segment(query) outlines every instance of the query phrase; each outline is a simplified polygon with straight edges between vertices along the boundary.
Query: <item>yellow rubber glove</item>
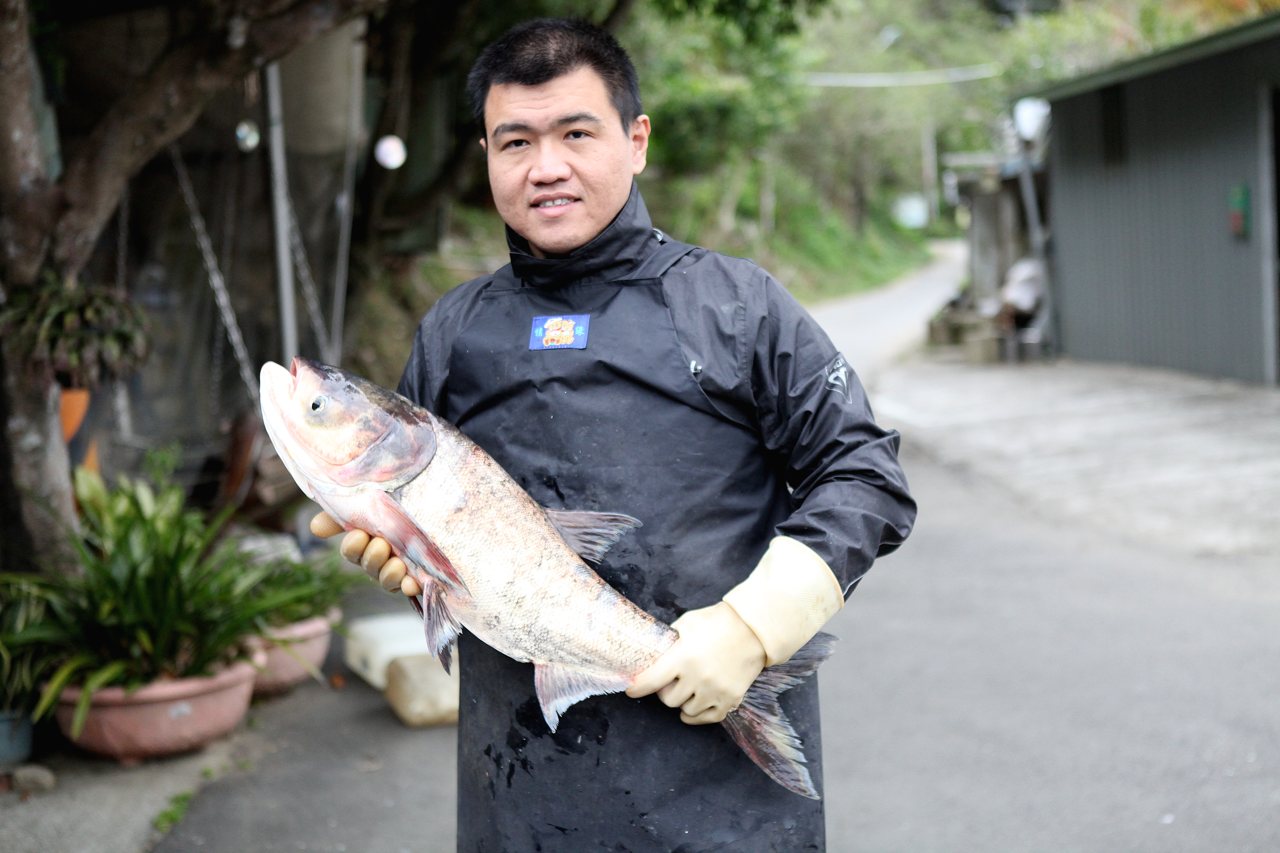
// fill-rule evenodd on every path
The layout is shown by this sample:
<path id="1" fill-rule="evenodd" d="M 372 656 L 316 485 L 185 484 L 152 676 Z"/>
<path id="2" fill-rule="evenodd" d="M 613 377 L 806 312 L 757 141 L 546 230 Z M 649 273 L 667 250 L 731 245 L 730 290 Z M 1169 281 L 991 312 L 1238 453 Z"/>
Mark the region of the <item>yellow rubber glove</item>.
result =
<path id="1" fill-rule="evenodd" d="M 392 555 L 389 543 L 381 537 L 372 537 L 363 530 L 354 529 L 347 532 L 339 546 L 339 550 L 343 557 L 352 563 L 360 566 L 368 576 L 390 592 L 398 590 L 411 598 L 422 594 L 418 582 L 407 572 L 407 567 L 400 558 Z M 319 538 L 328 538 L 343 532 L 342 526 L 327 513 L 322 511 L 312 518 L 309 525 L 311 532 Z"/>
<path id="2" fill-rule="evenodd" d="M 681 708 L 681 719 L 688 724 L 717 723 L 736 708 L 762 668 L 784 662 L 814 636 L 845 602 L 840 584 L 823 560 L 802 542 L 785 537 L 776 537 L 749 577 L 729 591 L 720 603 L 685 613 L 672 624 L 680 636 L 674 645 L 650 667 L 638 675 L 626 694 L 635 698 L 655 693 L 665 705 Z"/>
<path id="3" fill-rule="evenodd" d="M 652 665 L 641 673 L 627 690 L 627 695 L 636 698 L 655 693 L 666 706 L 681 709 L 681 718 L 685 723 L 697 725 L 719 722 L 740 703 L 742 697 L 765 665 L 765 651 L 748 625 L 724 601 L 711 606 L 688 611 L 671 625 L 680 635 L 675 644 Z"/>
<path id="4" fill-rule="evenodd" d="M 773 539 L 757 566 L 746 579 L 728 592 L 723 598 L 751 628 L 766 651 L 766 667 L 784 662 L 803 646 L 844 606 L 844 595 L 840 583 L 820 556 L 810 548 L 797 540 L 782 536 Z"/>

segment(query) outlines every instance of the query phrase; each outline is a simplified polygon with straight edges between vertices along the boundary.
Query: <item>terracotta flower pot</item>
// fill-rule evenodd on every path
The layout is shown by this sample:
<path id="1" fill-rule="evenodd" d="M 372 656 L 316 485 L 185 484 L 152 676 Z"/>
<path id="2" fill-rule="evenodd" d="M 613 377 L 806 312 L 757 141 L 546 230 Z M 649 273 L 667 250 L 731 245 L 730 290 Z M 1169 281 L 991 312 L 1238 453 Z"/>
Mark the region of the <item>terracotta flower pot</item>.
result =
<path id="1" fill-rule="evenodd" d="M 311 672 L 320 668 L 328 652 L 333 625 L 341 619 L 341 612 L 335 609 L 325 616 L 318 616 L 273 629 L 266 638 L 255 638 L 254 644 L 265 652 L 266 662 L 254 679 L 253 696 L 265 696 L 286 692 L 311 676 Z"/>
<path id="2" fill-rule="evenodd" d="M 104 688 L 95 692 L 84 728 L 79 738 L 71 738 L 70 730 L 76 704 L 81 694 L 80 687 L 68 687 L 60 694 L 55 714 L 59 727 L 67 737 L 84 749 L 131 764 L 146 758 L 175 754 L 199 749 L 235 728 L 245 715 L 249 706 L 256 664 L 261 664 L 260 653 L 255 653 L 255 662 L 240 661 L 208 677 L 184 678 L 153 682 L 130 693 L 119 687 Z"/>
<path id="3" fill-rule="evenodd" d="M 90 402 L 90 390 L 83 388 L 62 388 L 59 402 L 61 427 L 64 442 L 70 442 L 78 432 L 87 414 Z"/>

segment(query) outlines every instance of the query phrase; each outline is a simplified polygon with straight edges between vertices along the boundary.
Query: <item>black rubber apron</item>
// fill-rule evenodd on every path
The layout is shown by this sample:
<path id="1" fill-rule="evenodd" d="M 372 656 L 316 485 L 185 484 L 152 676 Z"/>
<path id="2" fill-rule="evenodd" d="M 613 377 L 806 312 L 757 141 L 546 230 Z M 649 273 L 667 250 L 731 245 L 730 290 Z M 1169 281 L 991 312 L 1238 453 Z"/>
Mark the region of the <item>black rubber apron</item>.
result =
<path id="1" fill-rule="evenodd" d="M 701 392 L 679 343 L 658 276 L 682 254 L 682 244 L 665 243 L 627 281 L 576 283 L 552 290 L 522 285 L 506 269 L 483 297 L 486 302 L 459 336 L 450 357 L 443 413 L 498 460 L 536 499 L 548 507 L 624 512 L 644 522 L 615 545 L 598 571 L 607 582 L 659 619 L 671 622 L 684 611 L 712 604 L 752 569 L 789 507 L 787 490 L 752 429 L 721 417 Z M 719 725 L 689 727 L 653 696 L 634 701 L 622 695 L 590 698 L 567 710 L 555 734 L 548 733 L 534 691 L 533 671 L 464 634 L 459 650 L 462 683 L 458 754 L 458 849 L 462 851 L 708 851 L 821 850 L 824 845 L 822 805 L 781 789 L 750 762 Z M 816 683 L 812 680 L 784 695 L 782 705 L 804 741 L 815 783 L 822 790 Z M 589 315 L 585 349 L 532 350 L 530 340 L 535 317 Z"/>

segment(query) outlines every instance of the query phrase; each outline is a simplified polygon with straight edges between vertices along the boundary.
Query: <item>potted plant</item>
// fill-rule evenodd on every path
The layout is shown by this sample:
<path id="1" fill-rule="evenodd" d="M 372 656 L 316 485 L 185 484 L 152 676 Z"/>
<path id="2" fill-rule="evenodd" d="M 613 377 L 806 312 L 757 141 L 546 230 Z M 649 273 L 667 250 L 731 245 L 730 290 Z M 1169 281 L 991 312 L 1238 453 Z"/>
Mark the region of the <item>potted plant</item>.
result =
<path id="1" fill-rule="evenodd" d="M 258 586 L 259 593 L 281 600 L 289 598 L 282 606 L 265 617 L 265 626 L 254 642 L 265 654 L 265 662 L 254 678 L 253 696 L 266 696 L 286 692 L 309 677 L 321 680 L 319 668 L 328 653 L 333 627 L 341 621 L 340 602 L 347 591 L 362 579 L 361 575 L 346 568 L 335 552 L 319 558 L 307 559 L 281 559 L 269 564 L 271 569 Z M 301 593 L 300 597 L 289 597 L 284 594 L 290 590 Z"/>
<path id="2" fill-rule="evenodd" d="M 65 388 L 90 388 L 105 380 L 125 375 L 140 366 L 147 354 L 148 344 L 143 314 L 127 295 L 113 289 L 95 286 L 83 286 L 73 279 L 64 280 L 46 270 L 35 286 L 15 290 L 0 310 L 0 332 L 11 337 L 18 351 L 27 355 L 27 367 L 48 372 Z"/>
<path id="3" fill-rule="evenodd" d="M 23 355 L 27 368 L 44 374 L 57 381 L 61 388 L 60 408 L 63 440 L 68 442 L 77 432 L 88 410 L 91 390 L 101 382 L 126 375 L 141 365 L 149 351 L 144 316 L 127 295 L 114 289 L 81 285 L 74 279 L 63 279 L 47 269 L 32 288 L 15 289 L 0 309 L 0 333 L 11 340 L 17 352 Z"/>
<path id="4" fill-rule="evenodd" d="M 82 513 L 82 533 L 75 538 L 80 572 L 70 576 L 43 576 L 25 581 L 46 606 L 42 621 L 18 638 L 19 644 L 43 643 L 50 672 L 35 711 L 36 719 L 52 711 L 65 735 L 84 748 L 131 763 L 146 757 L 189 751 L 233 729 L 247 711 L 254 674 L 247 638 L 261 630 L 266 616 L 307 593 L 305 589 L 257 589 L 272 568 L 256 564 L 228 541 L 218 539 L 228 514 L 211 519 L 187 506 L 182 489 L 168 480 L 172 462 L 153 467 L 152 482 L 122 477 L 110 490 L 99 475 L 80 467 L 74 474 L 75 493 Z M 9 595 L 14 582 L 0 577 L 0 598 Z"/>
<path id="5" fill-rule="evenodd" d="M 49 658 L 44 649 L 34 638 L 29 642 L 18 639 L 29 634 L 43 622 L 45 602 L 34 590 L 28 575 L 5 575 L 7 592 L 0 600 L 0 769 L 21 764 L 30 756 L 32 745 L 32 715 L 38 694 L 41 677 L 48 668 Z"/>

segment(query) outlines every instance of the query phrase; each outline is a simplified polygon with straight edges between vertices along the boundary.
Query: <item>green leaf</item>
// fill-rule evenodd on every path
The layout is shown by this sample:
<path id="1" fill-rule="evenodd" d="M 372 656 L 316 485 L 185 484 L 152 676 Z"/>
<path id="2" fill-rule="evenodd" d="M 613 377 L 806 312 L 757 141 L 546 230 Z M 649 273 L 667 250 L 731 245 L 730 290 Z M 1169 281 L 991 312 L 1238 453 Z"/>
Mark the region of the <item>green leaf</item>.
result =
<path id="1" fill-rule="evenodd" d="M 83 668 L 92 663 L 92 659 L 87 655 L 81 654 L 73 657 L 61 665 L 50 678 L 33 713 L 33 718 L 38 719 L 44 716 L 56 702 L 58 697 L 74 675 Z"/>
<path id="2" fill-rule="evenodd" d="M 110 684 L 125 672 L 126 665 L 124 661 L 115 661 L 93 672 L 83 685 L 81 694 L 77 702 L 70 731 L 72 740 L 78 739 L 83 729 L 94 693 L 101 688 Z"/>

